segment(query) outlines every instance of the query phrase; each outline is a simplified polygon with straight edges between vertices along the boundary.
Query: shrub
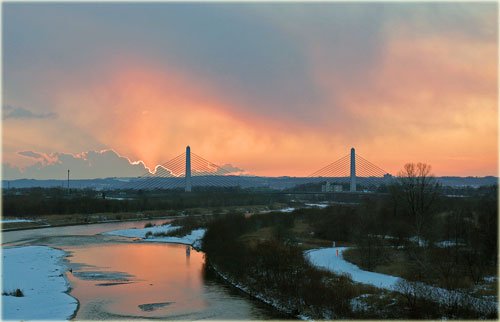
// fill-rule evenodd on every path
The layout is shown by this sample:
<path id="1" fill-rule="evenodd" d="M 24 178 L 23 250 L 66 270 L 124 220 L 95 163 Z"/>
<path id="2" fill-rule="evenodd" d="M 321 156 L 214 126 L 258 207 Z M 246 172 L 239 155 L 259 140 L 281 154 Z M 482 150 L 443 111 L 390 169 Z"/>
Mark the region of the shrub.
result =
<path id="1" fill-rule="evenodd" d="M 18 288 L 16 290 L 8 292 L 3 292 L 2 295 L 9 296 L 20 297 L 24 297 L 23 291 Z"/>
<path id="2" fill-rule="evenodd" d="M 149 222 L 145 224 L 144 228 L 147 228 L 155 226 L 150 222 Z"/>

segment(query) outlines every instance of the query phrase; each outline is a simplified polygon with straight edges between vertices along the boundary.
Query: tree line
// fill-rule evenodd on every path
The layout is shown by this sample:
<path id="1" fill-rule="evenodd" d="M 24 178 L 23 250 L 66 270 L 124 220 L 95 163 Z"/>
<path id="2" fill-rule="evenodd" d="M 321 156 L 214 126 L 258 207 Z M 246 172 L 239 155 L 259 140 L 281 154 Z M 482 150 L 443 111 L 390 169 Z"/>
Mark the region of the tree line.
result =
<path id="1" fill-rule="evenodd" d="M 28 216 L 60 214 L 87 214 L 109 212 L 113 213 L 124 212 L 134 212 L 152 210 L 179 210 L 200 207 L 217 207 L 259 205 L 270 205 L 276 203 L 283 203 L 287 201 L 286 196 L 269 193 L 256 192 L 232 188 L 214 188 L 195 189 L 190 193 L 186 193 L 182 190 L 161 190 L 137 191 L 133 190 L 125 191 L 119 190 L 102 192 L 89 189 L 73 190 L 68 194 L 67 189 L 55 188 L 35 188 L 3 190 L 2 210 L 4 215 L 21 217 Z M 118 196 L 119 198 L 110 200 L 109 196 Z"/>

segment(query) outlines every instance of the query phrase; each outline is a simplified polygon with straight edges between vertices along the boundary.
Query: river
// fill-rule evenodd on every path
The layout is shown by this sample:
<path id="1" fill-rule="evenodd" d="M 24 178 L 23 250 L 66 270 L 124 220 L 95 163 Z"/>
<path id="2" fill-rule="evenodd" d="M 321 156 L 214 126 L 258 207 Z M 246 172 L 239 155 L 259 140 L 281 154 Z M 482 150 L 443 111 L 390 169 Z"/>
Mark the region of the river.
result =
<path id="1" fill-rule="evenodd" d="M 66 272 L 72 288 L 70 294 L 78 300 L 80 304 L 75 319 L 80 320 L 166 319 L 195 320 L 201 319 L 222 320 L 247 320 L 280 319 L 286 318 L 268 306 L 227 285 L 210 271 L 206 269 L 204 254 L 184 245 L 157 243 L 149 243 L 116 236 L 100 235 L 106 231 L 134 228 L 143 228 L 146 222 L 162 223 L 167 220 L 146 221 L 97 224 L 16 231 L 2 233 L 2 246 L 25 245 L 43 245 L 59 248 L 68 252 L 68 265 L 73 272 Z"/>

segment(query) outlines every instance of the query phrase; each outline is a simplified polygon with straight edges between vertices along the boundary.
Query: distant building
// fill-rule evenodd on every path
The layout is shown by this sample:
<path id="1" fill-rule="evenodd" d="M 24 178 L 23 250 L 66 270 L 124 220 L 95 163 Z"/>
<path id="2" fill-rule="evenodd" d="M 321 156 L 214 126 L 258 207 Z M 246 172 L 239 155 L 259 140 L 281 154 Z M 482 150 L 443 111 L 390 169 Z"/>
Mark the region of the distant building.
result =
<path id="1" fill-rule="evenodd" d="M 342 185 L 332 185 L 331 183 L 327 182 L 325 183 L 327 184 L 322 185 L 321 190 L 323 192 L 342 192 L 343 190 L 343 189 Z"/>
<path id="2" fill-rule="evenodd" d="M 321 186 L 321 192 L 342 192 L 343 190 L 342 185 L 338 184 L 333 185 L 329 182 L 328 182 Z"/>
<path id="3" fill-rule="evenodd" d="M 331 186 L 329 182 L 325 182 L 327 183 L 324 185 L 322 185 L 321 190 L 323 192 L 331 192 L 333 191 L 333 187 Z"/>

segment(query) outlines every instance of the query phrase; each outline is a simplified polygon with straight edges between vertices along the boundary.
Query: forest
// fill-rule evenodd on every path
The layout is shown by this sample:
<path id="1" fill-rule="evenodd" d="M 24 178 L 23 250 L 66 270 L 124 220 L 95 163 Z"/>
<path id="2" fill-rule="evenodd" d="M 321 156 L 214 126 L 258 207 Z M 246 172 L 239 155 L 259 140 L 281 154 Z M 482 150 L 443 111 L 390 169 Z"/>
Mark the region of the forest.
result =
<path id="1" fill-rule="evenodd" d="M 411 215 L 407 204 L 392 194 L 383 198 L 366 198 L 360 205 L 333 205 L 324 209 L 298 209 L 289 214 L 277 213 L 253 215 L 249 217 L 242 214 L 221 215 L 210 222 L 203 243 L 209 265 L 229 276 L 237 284 L 248 285 L 254 293 L 264 294 L 277 300 L 287 312 L 295 316 L 302 314 L 322 319 L 345 318 L 406 318 L 410 319 L 465 318 L 471 319 L 496 317 L 496 312 L 486 313 L 471 309 L 469 303 L 458 301 L 446 305 L 434 303 L 412 289 L 397 293 L 385 291 L 352 282 L 348 276 L 331 274 L 311 266 L 303 256 L 304 250 L 332 245 L 333 240 L 339 245 L 352 247 L 344 256 L 364 269 L 399 276 L 411 281 L 418 281 L 475 296 L 475 286 L 480 285 L 485 277 L 496 276 L 498 262 L 497 253 L 497 196 L 496 187 L 491 187 L 481 196 L 466 198 L 437 197 L 423 224 Z M 351 300 L 363 294 L 370 294 L 371 311 L 366 312 L 354 312 L 349 304 Z M 390 307 L 386 305 L 389 298 L 398 304 Z M 418 229 L 421 234 L 418 238 L 420 243 L 414 241 Z M 449 243 L 448 247 L 438 247 L 443 243 Z M 489 294 L 497 294 L 494 288 Z"/>

